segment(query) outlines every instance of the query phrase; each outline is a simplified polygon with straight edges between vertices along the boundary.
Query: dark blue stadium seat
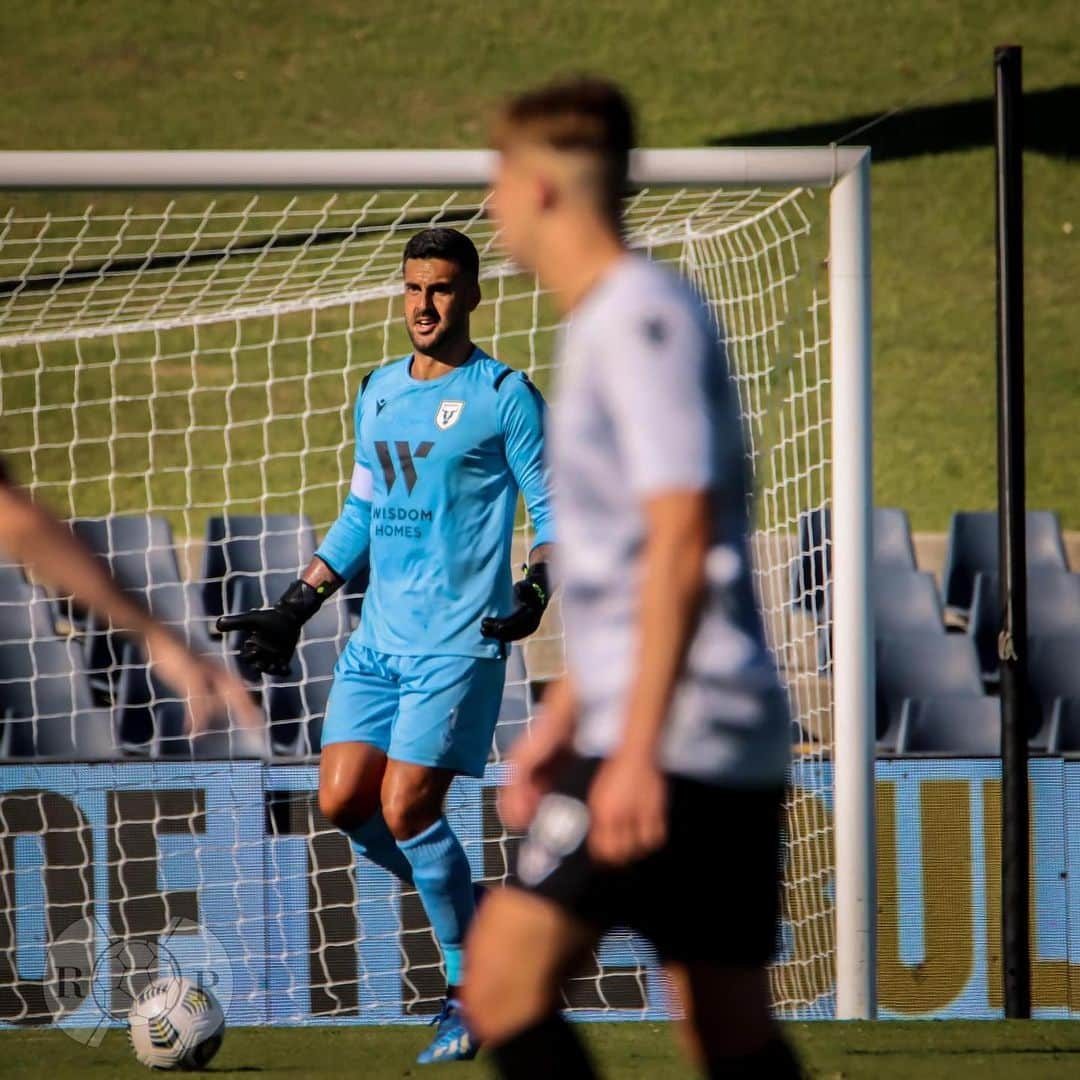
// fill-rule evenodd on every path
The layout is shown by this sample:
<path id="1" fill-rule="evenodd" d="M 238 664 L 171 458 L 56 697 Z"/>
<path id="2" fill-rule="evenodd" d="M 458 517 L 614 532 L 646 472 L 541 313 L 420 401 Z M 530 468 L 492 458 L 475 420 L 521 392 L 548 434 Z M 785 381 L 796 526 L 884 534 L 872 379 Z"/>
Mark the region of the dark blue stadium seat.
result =
<path id="1" fill-rule="evenodd" d="M 800 513 L 798 525 L 798 546 L 791 576 L 791 598 L 794 605 L 819 620 L 824 621 L 828 599 L 827 583 L 830 579 L 832 567 L 831 512 L 827 506 Z M 872 562 L 874 568 L 916 571 L 916 564 L 909 520 L 905 511 L 898 508 L 879 507 L 873 510 L 873 539 Z"/>
<path id="2" fill-rule="evenodd" d="M 75 519 L 72 523 L 73 532 L 102 560 L 125 589 L 135 595 L 160 620 L 181 634 L 191 643 L 201 648 L 207 644 L 206 619 L 198 589 L 181 580 L 171 527 L 167 520 L 153 515 L 118 515 L 105 518 Z M 112 694 L 115 690 L 115 672 L 122 663 L 134 661 L 134 655 L 128 653 L 128 640 L 115 633 L 95 616 L 85 620 L 87 661 L 95 686 Z M 84 620 L 76 613 L 76 625 Z"/>
<path id="3" fill-rule="evenodd" d="M 238 610 L 233 597 L 239 580 L 249 577 L 261 578 L 266 572 L 281 572 L 293 581 L 310 561 L 316 548 L 314 530 L 306 516 L 278 514 L 264 515 L 234 515 L 213 517 L 208 520 L 203 562 L 202 583 L 204 608 L 211 622 L 225 612 Z"/>
<path id="4" fill-rule="evenodd" d="M 791 571 L 791 601 L 796 608 L 814 617 L 815 621 L 822 622 L 827 618 L 828 591 L 827 584 L 831 575 L 831 514 L 828 506 L 801 512 L 798 521 L 798 547 Z"/>
<path id="5" fill-rule="evenodd" d="M 900 634 L 922 632 L 937 636 L 945 633 L 943 614 L 933 575 L 904 568 L 882 567 L 874 564 L 872 581 L 876 637 L 883 638 Z"/>
<path id="6" fill-rule="evenodd" d="M 1030 635 L 1040 637 L 1064 635 L 1080 637 L 1080 574 L 1048 569 L 1044 570 L 1033 570 L 1027 574 L 1028 630 Z"/>
<path id="7" fill-rule="evenodd" d="M 931 635 L 922 633 L 900 635 L 879 639 L 876 648 L 876 731 L 879 743 L 884 750 L 895 747 L 903 705 L 906 699 L 928 699 L 981 696 L 983 689 L 974 650 L 969 639 L 958 635 Z"/>
<path id="8" fill-rule="evenodd" d="M 22 568 L 15 564 L 0 562 L 0 594 L 14 591 L 29 585 Z"/>
<path id="9" fill-rule="evenodd" d="M 8 567 L 0 567 L 0 641 L 23 641 L 56 637 L 53 606 L 50 599 L 38 588 L 29 584 L 21 574 L 7 573 Z"/>
<path id="10" fill-rule="evenodd" d="M 1031 636 L 1029 640 L 1028 673 L 1031 690 L 1041 712 L 1042 730 L 1048 733 L 1055 702 L 1059 698 L 1080 698 L 1080 635 L 1058 635 L 1042 637 Z"/>
<path id="11" fill-rule="evenodd" d="M 908 700 L 902 709 L 896 749 L 899 754 L 918 754 L 975 757 L 1000 755 L 1000 739 L 1001 717 L 999 699 L 985 696 L 921 700 Z"/>
<path id="12" fill-rule="evenodd" d="M 177 562 L 173 535 L 168 520 L 154 515 L 115 515 L 106 518 L 74 519 L 71 524 L 74 532 L 93 552 L 106 561 L 113 576 L 128 590 L 138 592 L 153 610 L 156 591 L 178 584 L 181 580 Z"/>
<path id="13" fill-rule="evenodd" d="M 1070 754 L 1080 754 L 1080 698 L 1057 698 L 1054 703 L 1051 716 L 1047 748 L 1049 753 L 1059 755 Z"/>
<path id="14" fill-rule="evenodd" d="M 125 655 L 120 671 L 116 700 L 118 723 L 125 751 L 158 758 L 207 759 L 266 757 L 264 733 L 229 727 L 224 717 L 214 717 L 205 732 L 193 737 L 187 732 L 185 704 L 172 689 L 156 678 L 133 651 Z"/>
<path id="15" fill-rule="evenodd" d="M 1030 569 L 1027 575 L 1028 632 L 1030 637 L 1067 636 L 1080 636 L 1080 575 L 1054 569 Z M 966 631 L 975 644 L 984 680 L 994 682 L 999 678 L 998 637 L 1001 625 L 998 578 L 996 574 L 976 574 L 974 594 Z"/>
<path id="16" fill-rule="evenodd" d="M 819 507 L 799 515 L 797 549 L 791 570 L 791 602 L 796 609 L 812 616 L 818 625 L 817 650 L 819 668 L 826 669 L 829 663 L 829 634 L 828 629 L 832 565 L 831 510 L 827 507 Z M 873 538 L 872 567 L 886 572 L 917 571 L 909 522 L 905 511 L 897 508 L 875 508 L 873 515 Z M 915 616 L 915 602 L 901 609 L 894 606 L 898 618 Z M 878 634 L 894 631 L 887 628 L 889 621 L 886 605 L 877 608 L 886 618 L 879 625 Z M 896 631 L 905 631 L 907 627 L 897 626 Z M 922 594 L 922 586 L 915 586 L 918 591 Z"/>
<path id="17" fill-rule="evenodd" d="M 878 507 L 873 510 L 873 546 L 872 561 L 875 568 L 886 568 L 916 570 L 915 556 L 908 514 L 900 508 Z"/>
<path id="18" fill-rule="evenodd" d="M 174 611 L 178 607 L 181 613 L 179 623 L 183 625 L 183 602 L 177 605 L 171 593 L 181 584 L 175 553 L 172 531 L 167 519 L 147 514 L 74 519 L 70 522 L 73 533 L 100 558 L 125 589 L 135 594 L 161 619 L 176 622 Z M 72 604 L 67 614 L 78 629 L 83 629 L 88 615 Z"/>
<path id="19" fill-rule="evenodd" d="M 997 574 L 999 570 L 998 518 L 996 511 L 955 513 L 951 519 L 944 570 L 944 598 L 947 607 L 966 613 L 972 605 L 976 575 L 980 573 Z M 1059 522 L 1056 514 L 1046 511 L 1028 511 L 1026 519 L 1027 565 L 1029 570 L 1042 569 L 1066 570 L 1067 566 Z"/>
<path id="20" fill-rule="evenodd" d="M 0 643 L 0 715 L 4 716 L 0 754 L 12 758 L 39 758 L 93 760 L 117 756 L 111 713 L 96 708 L 79 647 L 75 642 L 53 638 L 45 640 Z"/>

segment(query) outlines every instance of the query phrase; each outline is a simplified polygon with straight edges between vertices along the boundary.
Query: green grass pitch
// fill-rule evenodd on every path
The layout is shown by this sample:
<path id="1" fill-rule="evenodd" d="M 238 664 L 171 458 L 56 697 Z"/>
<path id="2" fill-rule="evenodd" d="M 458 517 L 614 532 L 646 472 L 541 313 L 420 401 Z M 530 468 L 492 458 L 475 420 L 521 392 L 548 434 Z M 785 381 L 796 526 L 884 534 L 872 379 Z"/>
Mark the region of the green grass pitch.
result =
<path id="1" fill-rule="evenodd" d="M 981 1080 L 1034 1080 L 1074 1077 L 1080 1072 L 1080 1025 L 1067 1021 L 1027 1022 L 795 1023 L 786 1028 L 799 1050 L 808 1076 L 830 1080 L 938 1080 L 977 1077 Z M 414 1026 L 299 1029 L 231 1029 L 208 1074 L 219 1077 L 295 1080 L 312 1077 L 384 1080 L 430 1074 L 412 1063 L 428 1036 L 428 1028 Z M 26 1077 L 141 1077 L 149 1074 L 133 1060 L 123 1033 L 111 1030 L 100 1047 L 89 1049 L 54 1030 L 0 1033 L 0 1050 L 5 1074 Z M 604 1076 L 613 1080 L 687 1080 L 696 1075 L 680 1061 L 668 1026 L 646 1023 L 587 1025 L 587 1039 Z M 465 1080 L 495 1075 L 483 1055 L 475 1064 L 444 1066 L 429 1075 Z"/>

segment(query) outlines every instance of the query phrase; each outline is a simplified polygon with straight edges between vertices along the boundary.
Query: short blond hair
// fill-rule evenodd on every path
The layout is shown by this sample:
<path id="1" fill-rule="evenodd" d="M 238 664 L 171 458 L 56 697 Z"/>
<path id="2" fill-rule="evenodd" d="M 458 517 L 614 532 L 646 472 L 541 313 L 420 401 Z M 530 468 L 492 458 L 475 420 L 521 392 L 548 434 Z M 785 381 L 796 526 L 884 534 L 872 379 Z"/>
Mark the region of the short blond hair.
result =
<path id="1" fill-rule="evenodd" d="M 587 155 L 595 159 L 603 209 L 617 221 L 621 218 L 622 199 L 627 189 L 630 150 L 635 142 L 633 110 L 627 98 L 615 84 L 601 79 L 584 77 L 556 83 L 514 97 L 503 107 L 495 122 L 492 141 L 496 149 L 505 150 L 516 144 L 531 144 L 559 152 Z"/>

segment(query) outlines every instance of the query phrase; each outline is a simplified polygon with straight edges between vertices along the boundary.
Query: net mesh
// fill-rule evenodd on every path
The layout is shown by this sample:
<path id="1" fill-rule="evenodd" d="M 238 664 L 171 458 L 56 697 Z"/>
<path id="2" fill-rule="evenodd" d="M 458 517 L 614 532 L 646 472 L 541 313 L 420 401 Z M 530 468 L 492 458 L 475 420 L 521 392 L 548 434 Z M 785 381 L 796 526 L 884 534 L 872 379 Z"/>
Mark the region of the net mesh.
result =
<path id="1" fill-rule="evenodd" d="M 235 643 L 212 636 L 215 614 L 273 600 L 337 515 L 352 467 L 352 405 L 364 374 L 409 351 L 401 316 L 400 257 L 409 235 L 432 224 L 450 224 L 470 234 L 481 253 L 483 297 L 472 332 L 478 345 L 550 389 L 559 319 L 548 295 L 501 255 L 479 191 L 397 191 L 280 195 L 36 194 L 12 196 L 0 220 L 0 445 L 11 473 L 76 526 L 132 589 L 199 646 L 235 663 Z M 0 700 L 4 715 L 0 771 L 0 1021 L 87 1024 L 85 1007 L 56 1006 L 50 948 L 66 928 L 96 957 L 113 941 L 160 943 L 175 917 L 190 918 L 184 948 L 206 959 L 211 938 L 222 941 L 231 971 L 231 1017 L 238 1022 L 380 1021 L 433 1013 L 443 988 L 437 952 L 418 899 L 354 856 L 317 810 L 314 754 L 334 659 L 354 624 L 362 582 L 354 583 L 311 624 L 289 678 L 252 682 L 270 721 L 270 765 L 241 760 L 255 751 L 240 732 L 219 731 L 194 748 L 183 732 L 180 704 L 146 672 L 140 653 L 90 616 L 8 567 L 0 569 Z M 788 805 L 783 935 L 772 983 L 777 1007 L 786 1016 L 830 1015 L 832 1008 L 831 718 L 827 530 L 818 524 L 829 503 L 829 364 L 824 209 L 809 190 L 643 189 L 627 201 L 629 244 L 684 273 L 702 294 L 726 336 L 752 464 L 755 576 L 773 651 L 791 698 L 797 753 Z M 508 747 L 531 721 L 538 684 L 560 673 L 563 659 L 557 603 L 538 634 L 514 655 L 492 758 L 485 781 L 455 783 L 449 810 L 480 880 L 504 880 L 516 842 L 499 824 L 494 798 Z M 665 991 L 646 943 L 621 932 L 606 939 L 591 965 L 567 984 L 567 1001 L 583 1016 L 662 1015 Z M 86 977 L 114 1002 L 163 962 L 111 958 Z M 95 756 L 106 751 L 124 763 L 59 769 L 42 758 Z M 519 515 L 514 558 L 519 563 L 529 543 L 527 521 Z M 63 886 L 77 901 L 54 899 Z"/>

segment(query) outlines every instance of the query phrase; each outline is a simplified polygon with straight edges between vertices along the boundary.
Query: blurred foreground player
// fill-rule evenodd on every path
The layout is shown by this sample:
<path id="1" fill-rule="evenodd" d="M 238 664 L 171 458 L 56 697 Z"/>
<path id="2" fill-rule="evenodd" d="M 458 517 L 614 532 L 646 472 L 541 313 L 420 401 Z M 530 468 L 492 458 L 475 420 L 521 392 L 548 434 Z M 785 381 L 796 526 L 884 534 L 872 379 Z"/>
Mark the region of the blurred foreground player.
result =
<path id="1" fill-rule="evenodd" d="M 548 601 L 546 562 L 551 532 L 543 448 L 544 401 L 526 376 L 487 355 L 470 340 L 470 315 L 480 301 L 479 256 L 470 238 L 451 228 L 434 228 L 412 236 L 403 253 L 404 317 L 414 351 L 365 378 L 355 405 L 355 468 L 343 510 L 306 570 L 272 608 L 219 619 L 220 629 L 245 631 L 241 657 L 269 674 L 285 674 L 303 624 L 330 594 L 367 564 L 371 572 L 360 623 L 337 663 L 322 734 L 318 805 L 327 818 L 350 838 L 356 851 L 417 889 L 444 957 L 448 990 L 435 1038 L 418 1060 L 422 1064 L 471 1059 L 479 1048 L 463 1022 L 459 1006 L 465 935 L 475 910 L 470 863 L 444 812 L 445 797 L 455 775 L 483 776 L 502 700 L 508 643 L 535 632 Z M 512 586 L 510 572 L 511 541 L 519 490 L 525 496 L 535 540 L 525 578 Z"/>
<path id="2" fill-rule="evenodd" d="M 189 727 L 194 733 L 203 730 L 213 715 L 227 716 L 231 709 L 239 722 L 250 727 L 260 727 L 264 721 L 240 679 L 217 662 L 192 652 L 170 629 L 155 620 L 142 606 L 125 593 L 98 561 L 61 521 L 30 499 L 29 495 L 9 478 L 4 465 L 0 461 L 0 551 L 30 570 L 35 578 L 61 594 L 74 596 L 81 604 L 110 620 L 114 626 L 143 641 L 153 670 L 187 702 Z"/>
<path id="3" fill-rule="evenodd" d="M 685 1048 L 709 1077 L 797 1077 L 798 1065 L 771 1017 L 767 970 L 777 935 L 781 804 L 789 756 L 789 718 L 751 588 L 745 460 L 735 394 L 714 326 L 689 288 L 673 275 L 626 250 L 619 215 L 633 139 L 631 110 L 617 88 L 584 80 L 525 95 L 509 103 L 495 131 L 499 157 L 491 207 L 511 256 L 537 274 L 568 318 L 548 448 L 560 541 L 557 559 L 569 673 L 545 698 L 542 719 L 516 754 L 516 772 L 500 803 L 508 827 L 529 830 L 519 852 L 514 886 L 490 896 L 470 935 L 465 1013 L 506 1077 L 572 1080 L 595 1075 L 577 1037 L 558 1012 L 560 983 L 612 925 L 633 927 L 654 941 L 678 994 Z"/>

